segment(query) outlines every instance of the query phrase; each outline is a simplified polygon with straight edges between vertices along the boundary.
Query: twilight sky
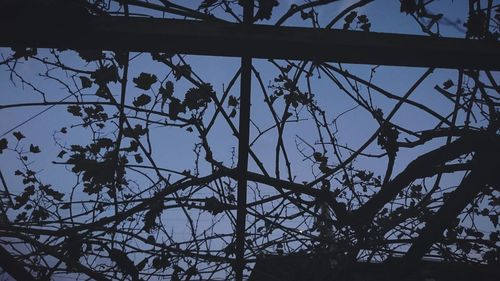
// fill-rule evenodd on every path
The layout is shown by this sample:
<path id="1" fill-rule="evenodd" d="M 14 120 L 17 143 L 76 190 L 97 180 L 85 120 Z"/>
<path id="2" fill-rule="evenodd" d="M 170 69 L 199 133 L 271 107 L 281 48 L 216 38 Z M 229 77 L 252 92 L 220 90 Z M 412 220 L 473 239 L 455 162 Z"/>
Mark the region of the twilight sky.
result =
<path id="1" fill-rule="evenodd" d="M 0 110 L 0 138 L 8 138 L 10 149 L 17 144 L 12 133 L 4 134 L 15 127 L 26 136 L 17 146 L 27 151 L 31 144 L 38 145 L 43 152 L 30 156 L 30 169 L 37 171 L 45 183 L 53 185 L 57 190 L 68 191 L 76 184 L 75 175 L 69 171 L 69 167 L 51 163 L 65 160 L 56 157 L 63 146 L 74 144 L 88 144 L 93 136 L 89 130 L 81 127 L 78 120 L 68 113 L 65 106 L 29 106 Z M 314 70 L 311 86 L 302 77 L 297 84 L 302 91 L 310 86 L 321 108 L 325 110 L 329 121 L 336 120 L 337 142 L 356 150 L 377 130 L 378 125 L 369 113 L 359 107 L 324 74 Z M 41 94 L 33 90 L 32 85 L 46 93 L 46 101 L 75 101 L 55 78 L 66 81 L 73 90 L 81 81 L 72 79 L 70 73 L 51 69 L 47 78 L 47 69 L 40 61 L 19 59 L 15 69 L 29 84 L 24 83 L 4 65 L 0 66 L 0 105 L 43 101 Z M 154 151 L 153 158 L 162 168 L 180 171 L 195 169 L 197 135 L 189 132 L 184 128 L 167 128 L 157 125 L 150 125 L 150 144 Z M 309 181 L 320 174 L 316 166 L 301 153 L 312 154 L 312 150 L 303 140 L 320 150 L 320 145 L 314 143 L 317 138 L 317 131 L 305 109 L 299 107 L 291 119 L 297 121 L 287 125 L 284 134 L 284 141 L 292 166 L 292 172 L 296 182 Z M 412 17 L 399 12 L 399 1 L 377 1 L 357 10 L 358 15 L 367 14 L 371 24 L 371 31 L 410 34 L 423 34 Z M 202 81 L 212 85 L 219 98 L 240 66 L 240 59 L 190 55 L 182 57 Z M 174 96 L 181 97 L 192 86 L 184 78 L 177 82 L 167 67 L 152 60 L 150 55 L 132 53 L 127 94 L 127 104 L 146 91 L 136 88 L 131 80 L 143 72 L 155 74 L 160 81 L 173 81 L 175 85 Z M 441 85 L 449 79 L 456 80 L 457 70 L 436 69 L 416 90 L 410 99 L 422 103 L 446 117 L 453 109 L 453 104 L 434 90 L 434 85 Z M 376 68 L 372 81 L 376 85 L 398 96 L 402 96 L 427 69 L 419 68 L 381 66 Z M 441 36 L 464 38 L 464 30 L 460 29 L 467 16 L 467 1 L 441 0 L 431 4 L 431 12 L 444 14 L 444 18 L 450 23 L 461 22 L 456 24 L 440 24 Z M 237 140 L 220 116 L 208 137 L 215 158 L 229 167 L 236 163 Z M 260 85 L 254 75 L 252 82 L 252 105 L 251 114 L 254 124 L 251 128 L 252 141 L 262 131 L 273 125 L 272 116 L 266 106 Z M 433 129 L 439 123 L 434 117 L 412 106 L 404 105 L 392 120 L 398 125 L 414 131 Z M 257 139 L 252 147 L 270 173 L 274 174 L 277 131 L 272 130 Z M 17 154 L 7 149 L 0 157 L 0 169 L 5 177 L 11 192 L 20 193 L 24 188 L 19 177 L 14 177 L 14 171 L 22 167 Z M 419 148 L 410 150 L 400 149 L 393 176 L 405 168 L 409 161 L 421 154 L 443 144 L 445 140 L 439 139 Z M 260 74 L 266 90 L 270 93 L 279 70 L 265 59 L 254 59 L 254 66 Z M 341 11 L 357 1 L 350 0 L 331 4 L 317 8 L 320 26 L 324 26 Z M 361 156 L 354 164 L 355 168 L 370 170 L 383 177 L 387 162 L 386 157 L 370 158 Z M 177 211 L 164 214 L 164 220 L 174 223 L 168 225 L 174 236 L 181 238 L 188 235 L 185 228 L 186 220 Z M 357 85 L 365 96 L 371 92 L 374 105 L 386 114 L 394 107 L 395 103 L 363 85 Z M 96 63 L 86 63 L 73 51 L 61 52 L 61 60 L 75 68 L 96 69 Z M 342 68 L 368 81 L 375 66 L 341 64 Z M 150 185 L 149 179 L 131 170 L 128 177 L 133 177 L 138 188 Z M 273 16 L 282 15 L 295 1 L 280 1 L 280 5 L 273 11 Z M 310 22 L 303 21 L 298 14 L 284 23 L 291 26 L 310 26 Z M 462 175 L 444 176 L 442 181 L 449 185 L 458 184 Z M 88 101 L 94 100 L 95 87 L 84 90 L 82 97 Z M 276 194 L 275 189 L 259 186 L 258 192 L 263 196 Z M 374 142 L 365 153 L 380 154 L 384 151 Z M 199 5 L 200 1 L 172 1 L 195 8 Z M 0 60 L 11 55 L 11 49 L 0 47 Z M 228 94 L 239 97 L 239 78 Z M 46 50 L 38 50 L 39 58 L 47 57 L 50 61 L 55 58 Z M 212 223 L 214 219 L 210 216 L 200 216 L 200 225 Z M 207 189 L 197 193 L 198 198 L 210 197 L 213 192 Z M 204 175 L 210 172 L 210 166 L 201 163 L 199 173 Z M 337 75 L 341 84 L 348 89 L 353 84 Z M 488 222 L 481 222 L 481 228 L 487 231 L 495 228 Z M 112 92 L 119 96 L 119 84 L 110 84 Z M 221 232 L 230 232 L 227 222 L 218 226 Z M 147 93 L 153 96 L 160 86 L 159 81 Z M 250 170 L 260 172 L 254 162 L 250 161 Z M 340 151 L 344 159 L 351 155 L 349 150 Z M 207 111 L 209 117 L 215 111 L 212 103 Z M 68 127 L 69 134 L 59 133 L 62 127 Z M 340 20 L 333 28 L 341 28 L 344 21 Z M 272 24 L 277 20 L 273 19 L 258 24 Z M 76 189 L 75 196 L 83 196 L 81 190 Z M 410 136 L 400 133 L 400 140 Z M 238 116 L 231 120 L 237 126 Z M 159 123 L 165 118 L 153 117 Z M 109 107 L 110 115 L 117 111 Z M 476 125 L 480 126 L 484 120 L 478 120 Z M 284 61 L 277 61 L 279 65 L 285 66 Z M 131 11 L 140 13 L 144 10 L 137 9 Z M 109 132 L 108 137 L 112 138 L 114 132 Z M 172 175 L 172 181 L 180 176 Z M 282 166 L 282 179 L 285 173 Z"/>

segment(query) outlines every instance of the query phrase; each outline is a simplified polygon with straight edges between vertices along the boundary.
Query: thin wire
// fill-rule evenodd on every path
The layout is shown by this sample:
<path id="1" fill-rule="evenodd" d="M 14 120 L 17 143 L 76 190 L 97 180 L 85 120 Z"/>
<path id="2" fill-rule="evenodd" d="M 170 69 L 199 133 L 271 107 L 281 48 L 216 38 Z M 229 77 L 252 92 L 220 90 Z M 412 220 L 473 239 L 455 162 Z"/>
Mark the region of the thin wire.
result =
<path id="1" fill-rule="evenodd" d="M 47 108 L 41 111 L 24 121 L 10 129 L 1 135 L 0 136 L 1 137 L 2 137 L 17 129 L 27 123 L 46 112 L 55 106 L 57 105 L 55 103 Z M 59 102 L 63 102 L 64 101 L 70 97 L 74 95 L 71 94 L 67 96 L 59 101 Z"/>

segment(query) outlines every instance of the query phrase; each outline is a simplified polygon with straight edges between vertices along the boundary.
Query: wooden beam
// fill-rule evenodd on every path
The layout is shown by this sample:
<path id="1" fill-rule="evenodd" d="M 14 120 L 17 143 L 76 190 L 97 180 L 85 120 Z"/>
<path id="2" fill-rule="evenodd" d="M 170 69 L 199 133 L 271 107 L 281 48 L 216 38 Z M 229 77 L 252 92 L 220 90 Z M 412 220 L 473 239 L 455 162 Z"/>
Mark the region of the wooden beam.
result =
<path id="1" fill-rule="evenodd" d="M 247 182 L 248 160 L 250 137 L 251 84 L 252 76 L 252 58 L 246 55 L 241 58 L 240 95 L 239 133 L 238 138 L 238 177 L 237 200 L 236 242 L 236 250 L 235 277 L 235 281 L 243 281 L 243 274 L 245 266 L 246 217 L 247 211 Z M 243 10 L 243 25 L 250 28 L 253 22 L 254 6 L 253 0 L 245 0 Z"/>
<path id="2" fill-rule="evenodd" d="M 0 47 L 24 47 L 114 50 L 140 52 L 160 52 L 233 57 L 249 56 L 253 58 L 303 60 L 382 65 L 500 70 L 500 42 L 451 38 L 436 38 L 425 36 L 350 31 L 293 27 L 279 27 L 264 25 L 248 25 L 184 20 L 134 17 L 78 16 L 73 17 L 69 15 L 46 18 L 42 16 L 28 18 L 21 15 L 0 17 Z"/>

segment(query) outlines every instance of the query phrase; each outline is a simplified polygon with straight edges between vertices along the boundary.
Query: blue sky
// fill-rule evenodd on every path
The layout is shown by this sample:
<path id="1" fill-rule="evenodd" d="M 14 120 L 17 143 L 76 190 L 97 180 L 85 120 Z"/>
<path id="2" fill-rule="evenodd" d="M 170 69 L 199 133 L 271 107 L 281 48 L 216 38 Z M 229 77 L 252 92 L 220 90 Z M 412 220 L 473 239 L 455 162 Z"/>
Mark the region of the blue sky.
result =
<path id="1" fill-rule="evenodd" d="M 68 191 L 75 183 L 75 177 L 65 166 L 52 164 L 60 150 L 54 139 L 64 145 L 79 143 L 86 144 L 93 138 L 89 131 L 77 126 L 65 135 L 58 132 L 60 128 L 78 125 L 78 121 L 68 114 L 65 106 L 56 106 L 18 128 L 27 137 L 18 145 L 26 150 L 32 142 L 40 146 L 42 153 L 30 157 L 31 169 L 39 172 L 44 182 L 52 184 L 57 190 Z M 151 125 L 151 145 L 154 149 L 154 158 L 161 167 L 179 170 L 194 170 L 194 146 L 198 139 L 197 135 L 178 128 L 165 128 Z M 367 14 L 371 23 L 371 31 L 396 33 L 423 34 L 411 17 L 399 12 L 399 1 L 377 1 L 357 10 L 358 14 Z M 204 81 L 212 84 L 219 98 L 239 66 L 240 59 L 202 56 L 185 56 L 184 58 Z M 308 119 L 286 127 L 284 138 L 293 166 L 293 174 L 298 182 L 312 180 L 315 173 L 319 174 L 317 167 L 311 170 L 311 162 L 304 159 L 297 147 L 298 135 L 312 144 L 317 138 L 314 124 Z M 359 107 L 337 118 L 338 143 L 357 149 L 379 126 L 367 112 Z M 312 90 L 320 106 L 328 112 L 328 119 L 332 120 L 356 105 L 322 73 L 314 75 Z M 415 101 L 421 102 L 437 112 L 446 115 L 453 109 L 453 105 L 437 93 L 433 88 L 449 79 L 456 80 L 457 70 L 436 69 L 411 97 Z M 373 83 L 399 96 L 403 95 L 426 69 L 384 66 L 377 68 Z M 47 70 L 39 61 L 21 59 L 15 68 L 23 77 L 47 93 L 47 100 L 57 101 L 67 96 L 67 90 L 55 81 L 39 76 Z M 42 101 L 41 96 L 14 76 L 10 82 L 10 74 L 6 66 L 0 66 L 0 104 L 7 104 Z M 223 161 L 226 166 L 231 166 L 233 150 L 237 148 L 237 140 L 219 116 L 218 122 L 208 137 L 216 159 Z M 414 130 L 432 129 L 437 123 L 435 117 L 405 104 L 393 119 L 399 125 Z M 175 80 L 167 67 L 151 60 L 150 54 L 141 54 L 131 62 L 129 78 L 137 77 L 141 72 L 155 73 L 159 80 Z M 0 110 L 0 135 L 41 111 L 45 107 L 23 107 Z M 270 114 L 263 101 L 264 97 L 254 76 L 252 84 L 252 119 L 262 130 L 273 124 Z M 21 167 L 14 151 L 6 151 L 0 157 L 0 167 L 13 193 L 21 192 L 24 187 L 19 178 L 13 176 L 15 170 Z M 274 154 L 277 135 L 275 131 L 261 137 L 252 147 L 270 172 L 274 173 Z M 467 12 L 467 1 L 443 1 L 432 2 L 431 12 L 444 13 L 449 21 L 465 20 Z M 444 144 L 444 140 L 436 140 L 420 148 L 400 151 L 393 175 L 397 174 L 416 156 Z M 342 1 L 315 9 L 320 14 L 319 25 L 326 25 L 339 11 L 357 1 Z M 188 236 L 185 226 L 186 220 L 175 211 L 164 215 L 163 219 L 169 223 L 168 228 L 181 239 Z M 379 159 L 361 158 L 353 164 L 359 169 L 368 169 L 383 177 L 386 165 L 386 157 Z M 255 59 L 254 65 L 261 75 L 265 86 L 271 84 L 278 70 L 266 60 Z M 64 51 L 61 58 L 71 66 L 95 69 L 96 65 L 92 63 L 85 65 L 74 51 Z M 368 65 L 341 65 L 350 72 L 368 80 L 373 67 Z M 372 91 L 374 103 L 387 114 L 396 103 Z M 463 38 L 465 34 L 453 26 L 441 25 L 441 36 Z M 192 86 L 185 79 L 175 82 L 174 95 L 181 97 Z M 129 104 L 144 91 L 129 83 L 127 97 Z M 280 5 L 273 11 L 274 16 L 282 14 L 296 1 L 280 1 Z M 289 19 L 284 25 L 305 26 L 311 25 L 296 16 Z M 148 180 L 131 171 L 138 188 L 148 184 Z M 444 177 L 443 181 L 450 185 L 457 184 L 460 178 L 455 175 Z M 201 224 L 210 224 L 216 218 L 202 214 L 200 218 Z M 367 151 L 376 154 L 383 152 L 375 142 Z M 70 80 L 68 74 L 61 71 L 52 71 L 58 78 Z M 210 197 L 212 193 L 208 190 L 203 190 L 196 195 L 200 198 Z M 231 232 L 226 222 L 218 225 L 220 231 L 226 233 Z M 239 79 L 229 94 L 239 96 Z M 260 186 L 263 195 L 276 193 L 273 189 Z M 1 48 L 0 53 L 4 58 L 12 54 L 8 48 Z M 86 91 L 85 100 L 93 100 L 93 88 Z M 16 144 L 15 138 L 8 133 L 9 148 Z M 301 79 L 298 84 L 301 89 L 307 89 L 306 79 Z M 183 4 L 188 3 L 195 7 L 201 1 L 176 1 Z M 39 50 L 40 57 L 51 57 L 47 50 Z M 209 166 L 202 165 L 201 175 L 209 173 Z M 254 162 L 250 160 L 250 170 L 259 172 Z M 485 222 L 481 227 L 487 231 L 494 228 Z M 152 94 L 160 88 L 158 82 L 148 94 Z M 119 85 L 111 85 L 112 92 L 118 93 Z M 254 138 L 258 132 L 253 126 L 250 132 Z M 344 159 L 349 156 L 349 151 L 342 151 Z M 367 94 L 367 87 L 361 87 L 361 92 Z M 258 23 L 271 24 L 276 20 L 272 20 Z M 299 116 L 306 119 L 303 108 Z M 333 28 L 340 28 L 342 20 Z M 84 196 L 77 188 L 77 195 Z M 213 112 L 213 103 L 208 111 Z M 237 117 L 232 120 L 237 125 Z M 345 80 L 342 85 L 348 86 Z M 300 144 L 309 153 L 304 145 Z"/>

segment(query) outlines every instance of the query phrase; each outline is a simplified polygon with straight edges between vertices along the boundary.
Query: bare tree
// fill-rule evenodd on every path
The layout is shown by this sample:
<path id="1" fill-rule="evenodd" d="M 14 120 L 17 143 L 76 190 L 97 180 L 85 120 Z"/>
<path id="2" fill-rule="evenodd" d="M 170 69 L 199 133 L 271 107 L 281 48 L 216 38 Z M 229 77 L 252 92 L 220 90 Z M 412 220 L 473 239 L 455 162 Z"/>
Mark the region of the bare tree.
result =
<path id="1" fill-rule="evenodd" d="M 258 255 L 302 253 L 327 256 L 343 267 L 357 260 L 382 261 L 398 255 L 409 270 L 425 257 L 477 264 L 499 264 L 499 207 L 500 128 L 498 72 L 480 69 L 396 68 L 368 65 L 350 65 L 323 61 L 253 60 L 248 55 L 239 60 L 214 58 L 210 66 L 206 58 L 161 52 L 139 53 L 83 49 L 69 50 L 63 47 L 51 49 L 22 48 L 2 49 L 1 65 L 5 80 L 29 93 L 28 101 L 1 93 L 0 115 L 26 110 L 28 120 L 11 129 L 2 125 L 1 152 L 0 244 L 1 268 L 18 280 L 51 280 L 63 276 L 80 279 L 181 280 L 229 279 L 247 277 Z M 320 0 L 289 3 L 273 0 L 243 1 L 224 0 L 184 1 L 109 0 L 69 1 L 0 1 L 3 17 L 23 16 L 42 23 L 55 18 L 80 22 L 92 17 L 116 17 L 129 18 L 162 17 L 218 23 L 293 25 L 327 29 L 334 28 L 369 33 L 373 28 L 368 8 L 380 4 L 370 0 L 350 1 Z M 438 38 L 446 27 L 471 40 L 498 44 L 500 6 L 492 1 L 470 0 L 466 17 L 459 23 L 447 17 L 447 11 L 433 11 L 434 1 L 401 0 L 395 11 L 383 11 L 389 15 L 403 16 L 415 23 L 415 32 Z M 39 139 L 23 126 L 50 110 L 57 111 L 58 120 L 45 120 L 53 139 Z M 215 83 L 209 79 L 216 73 L 221 78 Z"/>

